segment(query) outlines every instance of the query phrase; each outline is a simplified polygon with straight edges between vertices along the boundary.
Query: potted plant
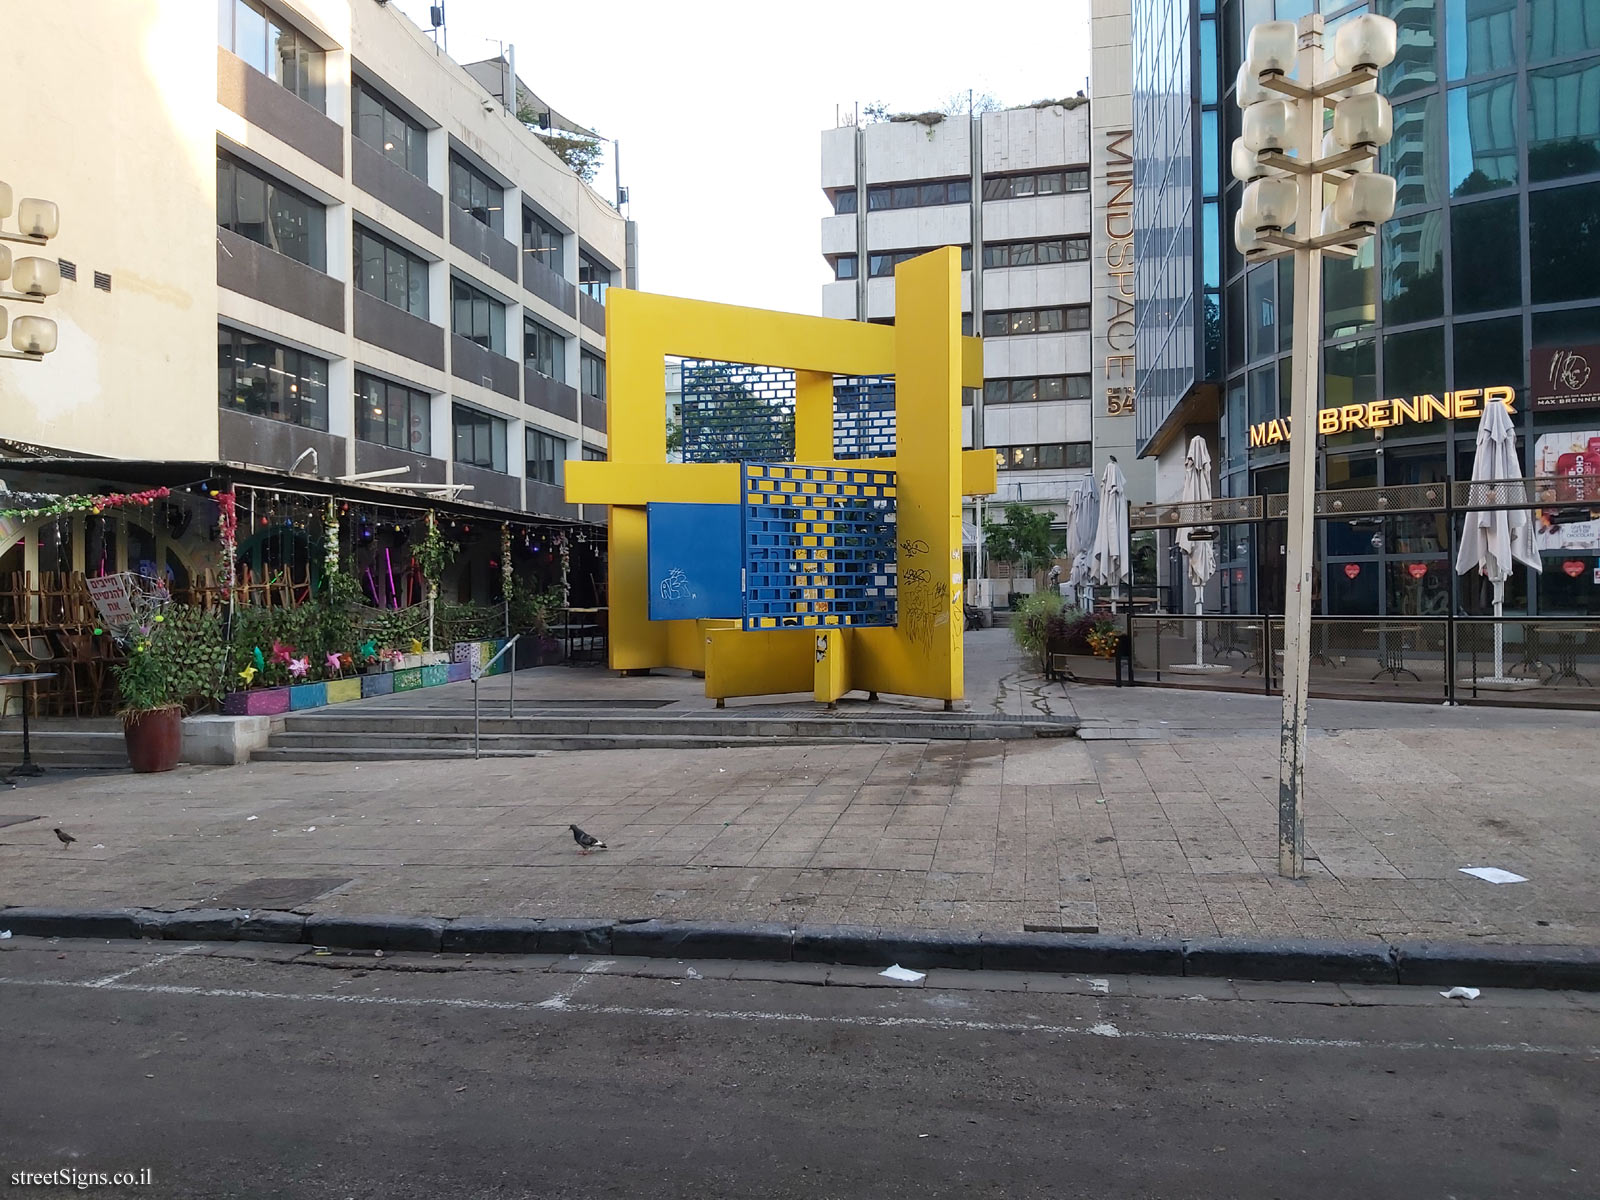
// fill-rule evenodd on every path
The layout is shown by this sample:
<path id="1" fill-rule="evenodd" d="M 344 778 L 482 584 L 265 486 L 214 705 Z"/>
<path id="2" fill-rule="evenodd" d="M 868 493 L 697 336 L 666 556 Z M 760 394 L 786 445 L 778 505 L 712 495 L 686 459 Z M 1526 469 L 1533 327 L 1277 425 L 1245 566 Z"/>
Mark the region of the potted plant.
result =
<path id="1" fill-rule="evenodd" d="M 152 615 L 148 621 L 133 627 L 125 638 L 126 660 L 115 669 L 122 706 L 120 713 L 130 764 L 135 772 L 146 773 L 172 770 L 179 762 L 182 743 L 181 721 L 187 706 L 216 700 L 220 690 L 219 672 L 224 658 L 218 615 L 185 606 Z"/>

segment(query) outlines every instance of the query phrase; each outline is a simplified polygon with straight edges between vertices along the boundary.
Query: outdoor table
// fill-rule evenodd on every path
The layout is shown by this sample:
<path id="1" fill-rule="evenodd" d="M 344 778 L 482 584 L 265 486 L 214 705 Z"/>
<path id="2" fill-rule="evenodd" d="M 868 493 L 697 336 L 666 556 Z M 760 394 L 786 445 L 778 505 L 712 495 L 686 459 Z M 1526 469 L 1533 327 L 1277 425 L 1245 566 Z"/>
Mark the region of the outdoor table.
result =
<path id="1" fill-rule="evenodd" d="M 1557 657 L 1557 665 L 1543 682 L 1549 685 L 1568 678 L 1583 686 L 1593 686 L 1591 682 L 1577 670 L 1578 655 L 1590 635 L 1600 627 L 1592 625 L 1542 624 L 1531 627 L 1543 637 L 1547 637 L 1555 642 Z"/>
<path id="2" fill-rule="evenodd" d="M 43 768 L 31 760 L 31 752 L 28 695 L 28 684 L 54 678 L 54 672 L 31 672 L 0 675 L 0 685 L 23 684 L 22 725 L 23 749 L 21 762 L 2 778 L 14 789 L 17 777 L 30 777 L 43 775 Z"/>
<path id="3" fill-rule="evenodd" d="M 1270 635 L 1267 625 L 1249 624 L 1238 627 L 1245 632 L 1255 635 L 1249 656 L 1251 661 L 1241 671 L 1241 675 L 1247 675 L 1253 670 L 1260 670 L 1265 677 L 1268 659 L 1267 648 Z"/>
<path id="4" fill-rule="evenodd" d="M 600 614 L 609 612 L 609 608 L 605 606 L 597 607 L 567 607 L 566 612 L 566 658 L 568 662 L 572 661 L 574 631 L 578 629 L 578 640 L 585 640 L 591 636 L 598 637 L 601 629 L 599 618 Z M 574 625 L 574 615 L 587 618 L 582 625 Z"/>
<path id="5" fill-rule="evenodd" d="M 1397 681 L 1401 673 L 1408 674 L 1416 681 L 1420 682 L 1420 677 L 1406 666 L 1406 635 L 1421 632 L 1421 624 L 1391 624 L 1381 627 L 1370 627 L 1363 629 L 1363 633 L 1379 635 L 1379 651 L 1378 660 L 1381 664 L 1380 669 L 1372 677 L 1373 681 L 1385 674 L 1391 674 Z M 1386 634 L 1394 634 L 1399 636 L 1387 638 Z"/>

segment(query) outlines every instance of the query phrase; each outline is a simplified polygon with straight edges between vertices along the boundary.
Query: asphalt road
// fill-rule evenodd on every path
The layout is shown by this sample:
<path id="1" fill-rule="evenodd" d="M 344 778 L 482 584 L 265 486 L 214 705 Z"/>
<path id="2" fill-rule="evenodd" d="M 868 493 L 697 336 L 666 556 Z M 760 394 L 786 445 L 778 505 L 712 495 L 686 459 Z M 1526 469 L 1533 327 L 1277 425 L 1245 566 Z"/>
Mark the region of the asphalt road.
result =
<path id="1" fill-rule="evenodd" d="M 315 956 L 302 947 L 187 947 L 13 939 L 0 943 L 0 1189 L 11 1195 L 63 1193 L 8 1187 L 17 1171 L 152 1171 L 150 1187 L 93 1189 L 88 1194 L 175 1197 L 1063 1197 L 1403 1197 L 1408 1200 L 1599 1196 L 1600 998 L 1491 990 L 1469 1004 L 1422 989 L 933 973 L 918 986 L 886 988 L 873 969 L 634 960 Z"/>

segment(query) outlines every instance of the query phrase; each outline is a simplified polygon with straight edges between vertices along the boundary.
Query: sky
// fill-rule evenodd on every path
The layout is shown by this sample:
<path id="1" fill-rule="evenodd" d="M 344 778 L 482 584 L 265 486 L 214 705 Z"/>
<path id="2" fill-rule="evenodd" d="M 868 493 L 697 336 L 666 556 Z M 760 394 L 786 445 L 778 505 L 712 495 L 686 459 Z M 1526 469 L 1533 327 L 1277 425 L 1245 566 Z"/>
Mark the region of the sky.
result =
<path id="1" fill-rule="evenodd" d="M 820 219 L 831 212 L 820 189 L 820 136 L 861 103 L 884 102 L 894 111 L 924 111 L 970 89 L 1010 105 L 1069 96 L 1084 88 L 1089 68 L 1089 0 L 1027 4 L 1022 19 L 985 20 L 982 5 L 923 0 L 919 3 L 686 0 L 619 0 L 597 5 L 516 0 L 445 0 L 449 55 L 461 63 L 499 55 L 501 42 L 515 45 L 518 74 L 526 85 L 563 115 L 620 142 L 621 182 L 631 190 L 628 213 L 640 226 L 640 287 L 649 291 L 810 314 L 820 313 L 821 287 L 831 276 L 820 254 Z M 396 7 L 427 29 L 429 0 L 395 0 Z M 608 200 L 615 192 L 609 157 L 594 184 Z"/>

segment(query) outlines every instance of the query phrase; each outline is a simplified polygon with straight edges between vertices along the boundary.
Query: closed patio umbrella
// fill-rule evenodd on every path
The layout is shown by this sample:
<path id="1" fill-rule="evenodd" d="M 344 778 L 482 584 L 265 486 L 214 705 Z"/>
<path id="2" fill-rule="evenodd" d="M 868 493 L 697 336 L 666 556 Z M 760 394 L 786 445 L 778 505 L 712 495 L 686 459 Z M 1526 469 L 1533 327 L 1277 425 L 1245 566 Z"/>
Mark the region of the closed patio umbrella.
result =
<path id="1" fill-rule="evenodd" d="M 1203 646 L 1203 608 L 1204 588 L 1216 571 L 1213 529 L 1205 528 L 1204 532 L 1213 536 L 1194 538 L 1198 526 L 1186 525 L 1179 529 L 1176 540 L 1179 549 L 1186 557 L 1188 579 L 1193 589 L 1196 621 L 1195 632 L 1195 667 L 1204 669 Z M 1203 438 L 1196 435 L 1189 444 L 1186 456 L 1181 500 L 1185 505 L 1198 506 L 1209 504 L 1212 498 L 1210 478 L 1211 456 Z M 1197 507 L 1188 514 L 1190 521 L 1209 514 L 1208 510 Z"/>
<path id="2" fill-rule="evenodd" d="M 1128 565 L 1126 559 L 1129 530 L 1129 517 L 1126 499 L 1126 478 L 1114 458 L 1107 465 L 1102 475 L 1100 487 L 1099 507 L 1090 557 L 1091 574 L 1095 583 L 1112 589 L 1114 605 L 1115 591 L 1126 577 Z"/>
<path id="3" fill-rule="evenodd" d="M 1519 561 L 1538 571 L 1543 567 L 1534 542 L 1534 525 L 1517 450 L 1515 431 L 1505 405 L 1497 400 L 1486 405 L 1477 435 L 1468 513 L 1456 562 L 1457 573 L 1464 574 L 1477 570 L 1490 581 L 1493 590 L 1494 632 L 1494 684 L 1516 683 L 1504 677 L 1502 618 L 1505 582 Z M 1471 506 L 1483 504 L 1507 506 L 1473 511 Z"/>

